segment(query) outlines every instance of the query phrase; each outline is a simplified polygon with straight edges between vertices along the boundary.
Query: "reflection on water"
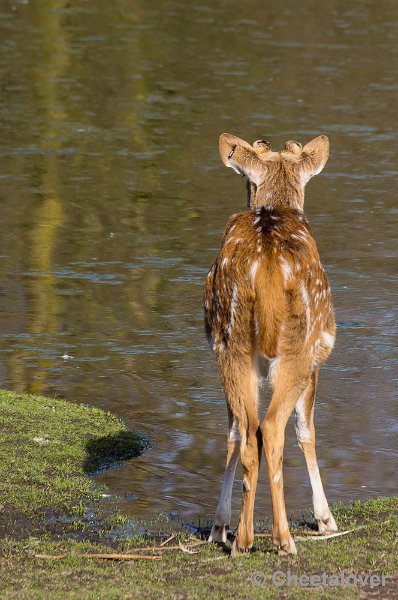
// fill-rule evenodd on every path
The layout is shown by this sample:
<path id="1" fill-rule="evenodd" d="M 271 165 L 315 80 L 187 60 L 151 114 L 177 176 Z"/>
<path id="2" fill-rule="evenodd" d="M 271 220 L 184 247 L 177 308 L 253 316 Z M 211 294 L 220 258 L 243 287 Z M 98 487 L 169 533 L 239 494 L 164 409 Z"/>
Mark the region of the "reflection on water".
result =
<path id="1" fill-rule="evenodd" d="M 123 507 L 133 514 L 146 515 L 164 510 L 186 515 L 213 512 L 224 464 L 226 412 L 214 365 L 203 335 L 201 299 L 204 277 L 217 252 L 228 215 L 246 206 L 244 183 L 222 167 L 217 152 L 218 135 L 224 130 L 253 140 L 265 135 L 276 146 L 291 138 L 305 141 L 321 132 L 331 136 L 331 157 L 325 172 L 308 186 L 306 208 L 333 285 L 338 327 L 337 347 L 321 374 L 317 406 L 319 458 L 330 501 L 396 493 L 398 410 L 398 310 L 397 306 L 398 208 L 396 189 L 398 144 L 396 140 L 398 61 L 394 46 L 398 33 L 398 6 L 392 1 L 364 2 L 352 9 L 338 1 L 321 6 L 311 0 L 299 9 L 293 0 L 277 6 L 255 0 L 245 3 L 207 0 L 193 6 L 177 0 L 165 4 L 120 0 L 105 10 L 97 0 L 72 5 L 65 0 L 5 1 L 0 9 L 0 110 L 2 129 L 0 140 L 0 193 L 2 209 L 0 245 L 0 385 L 11 389 L 56 395 L 112 410 L 131 426 L 152 434 L 152 448 L 139 458 L 99 477 L 124 498 Z M 290 509 L 311 505 L 304 462 L 290 426 L 286 446 L 286 494 Z M 271 508 L 264 472 L 256 501 L 258 516 Z"/>

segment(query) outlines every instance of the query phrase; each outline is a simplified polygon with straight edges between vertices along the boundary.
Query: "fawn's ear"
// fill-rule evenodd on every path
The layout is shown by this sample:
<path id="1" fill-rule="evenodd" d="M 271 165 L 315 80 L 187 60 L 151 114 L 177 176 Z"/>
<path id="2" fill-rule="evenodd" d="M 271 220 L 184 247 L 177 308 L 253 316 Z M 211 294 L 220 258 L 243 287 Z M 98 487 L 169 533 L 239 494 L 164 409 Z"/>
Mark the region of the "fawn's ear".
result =
<path id="1" fill-rule="evenodd" d="M 226 166 L 231 168 L 240 175 L 244 175 L 254 184 L 259 185 L 264 178 L 264 174 L 266 168 L 263 162 L 258 158 L 258 154 L 251 145 L 242 139 L 230 134 L 225 133 L 220 136 L 219 144 L 220 158 Z"/>
<path id="2" fill-rule="evenodd" d="M 315 138 L 305 145 L 302 152 L 302 156 L 305 160 L 305 173 L 304 177 L 306 182 L 312 177 L 320 173 L 326 164 L 329 154 L 329 140 L 327 136 L 322 135 Z"/>

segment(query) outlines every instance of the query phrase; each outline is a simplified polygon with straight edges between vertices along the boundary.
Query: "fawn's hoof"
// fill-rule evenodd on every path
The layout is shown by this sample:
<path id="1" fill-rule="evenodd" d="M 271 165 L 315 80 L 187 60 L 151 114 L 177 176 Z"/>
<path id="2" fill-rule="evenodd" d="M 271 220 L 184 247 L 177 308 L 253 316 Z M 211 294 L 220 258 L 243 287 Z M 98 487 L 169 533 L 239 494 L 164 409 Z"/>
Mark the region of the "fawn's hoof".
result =
<path id="1" fill-rule="evenodd" d="M 285 540 L 281 540 L 280 542 L 274 540 L 274 544 L 276 547 L 279 555 L 281 556 L 292 555 L 296 555 L 297 553 L 295 543 L 291 535 L 288 536 L 290 537 Z"/>
<path id="2" fill-rule="evenodd" d="M 337 526 L 334 518 L 331 512 L 329 511 L 328 515 L 322 518 L 318 519 L 317 518 L 318 528 L 319 532 L 325 534 L 338 531 L 338 527 Z"/>
<path id="3" fill-rule="evenodd" d="M 246 546 L 242 546 L 238 541 L 236 537 L 233 543 L 231 550 L 231 557 L 234 557 L 239 555 L 246 554 L 250 552 L 252 547 L 252 544 Z"/>
<path id="4" fill-rule="evenodd" d="M 228 530 L 229 526 L 227 525 L 213 525 L 210 535 L 208 539 L 209 542 L 222 543 L 226 543 L 227 539 Z"/>

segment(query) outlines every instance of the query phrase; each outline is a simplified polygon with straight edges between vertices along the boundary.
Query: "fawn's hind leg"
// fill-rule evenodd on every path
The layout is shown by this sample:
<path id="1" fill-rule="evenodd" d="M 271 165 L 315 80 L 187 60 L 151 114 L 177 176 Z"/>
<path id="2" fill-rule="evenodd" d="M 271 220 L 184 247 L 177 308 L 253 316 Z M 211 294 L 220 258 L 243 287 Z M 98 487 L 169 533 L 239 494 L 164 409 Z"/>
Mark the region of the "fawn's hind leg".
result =
<path id="1" fill-rule="evenodd" d="M 262 439 L 257 412 L 257 406 L 255 414 L 250 409 L 246 410 L 241 427 L 241 434 L 240 455 L 243 472 L 242 504 L 238 528 L 231 553 L 233 555 L 243 552 L 247 552 L 252 548 L 254 540 L 254 527 L 253 523 L 254 505 L 262 447 Z"/>
<path id="2" fill-rule="evenodd" d="M 268 465 L 269 482 L 271 490 L 273 513 L 273 541 L 280 554 L 296 554 L 295 543 L 290 533 L 286 513 L 283 479 L 283 453 L 285 437 L 285 428 L 290 415 L 298 399 L 308 384 L 310 376 L 310 368 L 304 354 L 293 359 L 284 357 L 279 358 L 276 367 L 274 367 L 272 375 L 273 395 L 267 412 L 261 427 L 263 438 L 263 443 Z"/>
<path id="3" fill-rule="evenodd" d="M 301 395 L 295 407 L 296 415 L 296 425 L 295 427 L 299 446 L 303 450 L 311 483 L 313 498 L 314 515 L 318 525 L 319 531 L 323 533 L 337 531 L 337 526 L 328 505 L 324 492 L 317 461 L 315 446 L 314 409 L 316 388 L 318 376 L 318 369 L 315 369 L 312 374 L 308 385 Z"/>
<path id="4" fill-rule="evenodd" d="M 231 517 L 231 506 L 232 490 L 236 468 L 239 456 L 240 446 L 240 434 L 237 420 L 228 406 L 228 425 L 227 448 L 227 455 L 226 464 L 220 496 L 215 515 L 214 522 L 209 538 L 209 541 L 225 543 L 227 539 L 227 535 Z"/>
<path id="5" fill-rule="evenodd" d="M 232 554 L 248 551 L 253 546 L 254 536 L 253 517 L 255 496 L 261 452 L 261 435 L 259 429 L 259 421 L 257 407 L 258 381 L 257 360 L 250 354 L 231 354 L 226 350 L 224 355 L 218 357 L 219 368 L 228 406 L 234 418 L 230 432 L 226 472 L 215 519 L 215 524 L 212 530 L 211 539 L 216 541 L 215 535 L 221 531 L 220 537 L 222 542 L 226 536 L 224 532 L 225 522 L 230 517 L 230 494 L 237 457 L 235 452 L 239 452 L 243 470 L 243 487 L 242 506 L 236 538 L 232 550 Z M 239 429 L 238 439 L 236 427 L 236 423 Z M 237 438 L 231 441 L 231 435 Z M 225 507 L 229 508 L 226 513 Z"/>

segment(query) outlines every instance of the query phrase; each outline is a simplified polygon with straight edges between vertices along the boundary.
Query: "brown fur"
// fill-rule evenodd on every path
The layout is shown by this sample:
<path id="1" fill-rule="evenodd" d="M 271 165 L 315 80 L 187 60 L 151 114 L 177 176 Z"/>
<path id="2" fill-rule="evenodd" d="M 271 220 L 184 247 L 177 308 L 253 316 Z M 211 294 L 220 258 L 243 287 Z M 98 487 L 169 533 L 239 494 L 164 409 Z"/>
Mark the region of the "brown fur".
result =
<path id="1" fill-rule="evenodd" d="M 270 144 L 262 140 L 251 145 L 227 133 L 220 136 L 220 155 L 225 164 L 248 178 L 249 201 L 250 211 L 232 215 L 225 232 L 220 252 L 207 277 L 204 296 L 206 331 L 216 356 L 229 412 L 229 431 L 227 467 L 211 539 L 224 542 L 230 514 L 228 506 L 238 445 L 242 464 L 244 489 L 241 516 L 233 552 L 249 550 L 253 542 L 253 506 L 262 445 L 267 457 L 274 516 L 274 541 L 281 553 L 295 553 L 295 548 L 286 519 L 281 468 L 285 427 L 288 417 L 302 394 L 304 399 L 304 417 L 298 414 L 302 446 L 312 475 L 317 468 L 314 446 L 315 440 L 312 418 L 318 368 L 329 355 L 334 342 L 335 326 L 330 288 L 327 276 L 321 264 L 315 241 L 303 210 L 305 184 L 311 176 L 320 172 L 328 158 L 328 139 L 324 136 L 317 137 L 303 148 L 296 142 L 288 141 L 281 152 L 272 152 Z M 257 405 L 259 359 L 272 360 L 270 377 L 274 393 L 266 416 L 260 429 Z M 333 518 L 322 504 L 323 516 L 316 515 L 324 531 L 328 521 L 335 526 Z M 236 440 L 237 433 L 231 433 L 234 422 L 238 425 L 241 441 Z"/>

